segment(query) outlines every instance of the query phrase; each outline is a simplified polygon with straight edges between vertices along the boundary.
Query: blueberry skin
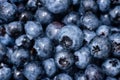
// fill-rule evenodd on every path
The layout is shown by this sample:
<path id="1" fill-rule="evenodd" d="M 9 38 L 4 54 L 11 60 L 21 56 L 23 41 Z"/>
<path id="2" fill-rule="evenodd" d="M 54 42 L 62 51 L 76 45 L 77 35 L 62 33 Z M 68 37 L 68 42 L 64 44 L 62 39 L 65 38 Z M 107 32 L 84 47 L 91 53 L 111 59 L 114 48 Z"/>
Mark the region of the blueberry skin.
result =
<path id="1" fill-rule="evenodd" d="M 51 12 L 55 14 L 61 13 L 66 11 L 69 7 L 71 3 L 70 4 L 70 0 L 45 0 L 45 7 Z"/>
<path id="2" fill-rule="evenodd" d="M 12 22 L 5 26 L 7 34 L 13 37 L 17 37 L 22 34 L 23 30 L 23 26 L 22 26 L 21 22 L 17 21 L 13 21 L 15 22 Z"/>
<path id="3" fill-rule="evenodd" d="M 96 36 L 96 33 L 93 31 L 89 31 L 91 30 L 84 29 L 83 32 L 85 36 L 84 35 L 84 39 L 87 43 L 88 45 L 90 43 L 92 39 Z"/>
<path id="4" fill-rule="evenodd" d="M 100 25 L 96 31 L 97 35 L 100 36 L 106 37 L 110 35 L 110 26 L 102 25 L 101 26 Z"/>
<path id="5" fill-rule="evenodd" d="M 60 45 L 59 45 L 55 47 L 55 51 L 56 53 L 64 50 L 64 48 Z"/>
<path id="6" fill-rule="evenodd" d="M 68 24 L 73 24 L 78 25 L 79 23 L 79 19 L 80 17 L 78 13 L 76 12 L 72 12 L 74 11 L 71 12 L 64 17 L 63 22 L 63 23 L 67 25 Z"/>
<path id="7" fill-rule="evenodd" d="M 43 61 L 43 63 L 44 69 L 47 75 L 50 77 L 54 75 L 56 73 L 57 69 L 55 62 L 53 58 L 50 58 Z"/>
<path id="8" fill-rule="evenodd" d="M 10 80 L 10 79 L 12 75 L 12 70 L 4 64 L 2 62 L 0 65 L 1 69 L 0 67 L 0 80 Z"/>
<path id="9" fill-rule="evenodd" d="M 28 51 L 24 49 L 19 49 L 15 50 L 10 56 L 10 59 L 13 64 L 17 66 L 24 66 L 21 64 L 23 64 L 29 60 L 29 51 Z"/>
<path id="10" fill-rule="evenodd" d="M 107 39 L 109 38 L 101 37 L 95 37 L 91 42 L 89 45 L 90 51 L 91 51 L 91 55 L 96 58 L 101 59 L 107 58 L 109 55 L 109 53 L 111 49 L 111 44 L 109 40 Z"/>
<path id="11" fill-rule="evenodd" d="M 33 14 L 31 12 L 27 11 L 22 11 L 20 15 L 19 16 L 19 20 L 22 22 L 31 21 L 33 18 Z"/>
<path id="12" fill-rule="evenodd" d="M 80 4 L 84 9 L 85 11 L 89 11 L 96 12 L 98 9 L 97 2 L 96 4 L 95 0 L 81 0 Z"/>
<path id="13" fill-rule="evenodd" d="M 85 71 L 85 75 L 86 75 L 88 80 L 104 80 L 104 75 L 101 69 L 102 68 L 100 68 L 97 66 L 93 64 L 89 64 L 91 65 L 88 65 Z"/>
<path id="14" fill-rule="evenodd" d="M 9 1 L 7 0 L 0 0 L 0 3 Z"/>
<path id="15" fill-rule="evenodd" d="M 51 23 L 47 26 L 46 31 L 46 33 L 47 37 L 53 40 L 56 40 L 56 37 L 58 33 L 63 26 L 61 23 L 57 22 L 52 22 L 54 23 Z"/>
<path id="16" fill-rule="evenodd" d="M 78 0 L 72 0 L 72 4 L 75 5 L 79 5 L 80 3 L 80 1 Z"/>
<path id="17" fill-rule="evenodd" d="M 31 41 L 26 35 L 22 35 L 18 37 L 15 41 L 16 45 L 19 46 L 23 46 L 21 47 L 27 48 L 31 47 Z"/>
<path id="18" fill-rule="evenodd" d="M 58 67 L 59 68 L 63 70 L 66 70 L 72 66 L 74 62 L 74 58 L 73 54 L 68 51 L 61 51 L 56 53 L 54 58 L 55 60 L 55 62 Z"/>
<path id="19" fill-rule="evenodd" d="M 27 36 L 30 40 L 35 38 L 41 35 L 43 31 L 41 24 L 38 23 L 33 21 L 27 21 L 26 25 L 25 23 L 25 28 L 24 28 Z"/>
<path id="20" fill-rule="evenodd" d="M 16 12 L 16 6 L 13 4 L 9 3 L 5 1 L 6 2 L 0 2 L 0 21 L 1 19 L 3 24 L 3 22 L 7 22 L 14 19 L 13 18 L 13 17 Z"/>
<path id="21" fill-rule="evenodd" d="M 27 63 L 24 67 L 23 73 L 25 77 L 29 80 L 37 80 L 38 77 L 42 74 L 42 70 L 41 66 L 39 66 L 38 62 L 29 62 L 31 63 Z"/>
<path id="22" fill-rule="evenodd" d="M 53 80 L 73 80 L 72 77 L 67 74 L 63 73 L 56 75 Z"/>
<path id="23" fill-rule="evenodd" d="M 120 48 L 119 50 L 120 46 L 119 43 L 120 45 L 120 33 L 115 33 L 110 36 L 110 40 L 112 44 L 112 47 L 113 55 L 116 56 L 120 57 Z"/>
<path id="24" fill-rule="evenodd" d="M 53 17 L 52 13 L 47 10 L 46 8 L 42 7 L 43 8 L 38 8 L 36 11 L 35 16 L 34 16 L 36 20 L 42 24 L 48 24 L 52 22 L 53 21 Z"/>
<path id="25" fill-rule="evenodd" d="M 110 16 L 109 14 L 102 14 L 100 17 L 101 24 L 104 25 L 111 25 L 111 21 Z"/>
<path id="26" fill-rule="evenodd" d="M 81 24 L 84 28 L 86 28 L 90 30 L 94 30 L 94 29 L 98 28 L 99 24 L 99 22 L 98 18 L 95 16 L 96 15 L 91 12 L 88 12 L 82 16 L 80 20 Z"/>
<path id="27" fill-rule="evenodd" d="M 27 7 L 32 8 L 36 8 L 37 7 L 36 3 L 37 5 L 37 0 L 28 0 L 27 5 Z"/>
<path id="28" fill-rule="evenodd" d="M 42 37 L 44 38 L 39 38 L 35 40 L 34 48 L 36 49 L 38 57 L 41 59 L 45 59 L 51 57 L 53 48 L 53 45 L 50 39 L 46 37 Z"/>
<path id="29" fill-rule="evenodd" d="M 120 73 L 120 61 L 118 59 L 114 58 L 110 59 L 109 59 L 104 62 L 103 62 L 102 67 L 103 71 L 107 74 L 105 75 L 114 76 L 115 76 Z"/>
<path id="30" fill-rule="evenodd" d="M 97 0 L 97 2 L 99 9 L 101 12 L 105 12 L 109 11 L 111 2 L 111 0 Z"/>
<path id="31" fill-rule="evenodd" d="M 0 44 L 0 61 L 4 59 L 4 55 L 6 55 L 7 51 L 7 50 L 6 46 L 1 43 Z"/>
<path id="32" fill-rule="evenodd" d="M 69 25 L 64 26 L 59 32 L 57 38 L 57 39 L 62 46 L 66 49 L 78 50 L 82 45 L 83 39 L 84 36 L 82 31 L 81 30 L 81 29 L 74 25 L 69 24 Z"/>
<path id="33" fill-rule="evenodd" d="M 12 69 L 15 70 L 13 72 L 13 76 L 15 80 L 27 80 L 23 74 L 23 71 L 21 70 L 19 70 L 15 68 L 16 69 Z"/>
<path id="34" fill-rule="evenodd" d="M 88 47 L 82 47 L 82 48 L 74 53 L 74 54 L 77 59 L 75 62 L 75 64 L 78 68 L 82 69 L 86 68 L 89 63 L 90 63 L 91 59 L 90 51 Z"/>
<path id="35" fill-rule="evenodd" d="M 117 80 L 117 79 L 113 77 L 109 77 L 109 76 L 105 79 L 108 80 Z"/>
<path id="36" fill-rule="evenodd" d="M 12 46 L 16 43 L 14 43 L 14 39 L 7 34 L 3 35 L 5 36 L 0 36 L 0 42 L 6 46 Z"/>
<path id="37" fill-rule="evenodd" d="M 109 14 L 111 18 L 113 23 L 118 24 L 120 24 L 119 21 L 120 23 L 120 18 L 119 20 L 120 16 L 120 6 L 116 6 L 116 7 L 112 9 L 109 13 Z"/>
<path id="38" fill-rule="evenodd" d="M 87 79 L 86 75 L 82 72 L 79 72 L 75 73 L 75 77 L 74 75 L 75 80 L 87 80 Z"/>
<path id="39" fill-rule="evenodd" d="M 113 27 L 115 26 L 111 27 L 110 32 L 111 30 L 111 34 L 118 33 L 120 33 L 120 28 L 118 27 Z"/>

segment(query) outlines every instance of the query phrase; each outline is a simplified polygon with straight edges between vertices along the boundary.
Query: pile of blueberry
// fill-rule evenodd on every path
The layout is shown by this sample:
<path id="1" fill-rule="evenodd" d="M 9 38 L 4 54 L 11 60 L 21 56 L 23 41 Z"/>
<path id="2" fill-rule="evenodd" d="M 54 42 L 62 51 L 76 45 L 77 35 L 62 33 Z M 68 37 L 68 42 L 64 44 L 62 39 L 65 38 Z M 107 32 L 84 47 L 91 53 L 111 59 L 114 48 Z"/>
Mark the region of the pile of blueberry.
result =
<path id="1" fill-rule="evenodd" d="M 120 80 L 120 0 L 0 0 L 0 80 Z"/>

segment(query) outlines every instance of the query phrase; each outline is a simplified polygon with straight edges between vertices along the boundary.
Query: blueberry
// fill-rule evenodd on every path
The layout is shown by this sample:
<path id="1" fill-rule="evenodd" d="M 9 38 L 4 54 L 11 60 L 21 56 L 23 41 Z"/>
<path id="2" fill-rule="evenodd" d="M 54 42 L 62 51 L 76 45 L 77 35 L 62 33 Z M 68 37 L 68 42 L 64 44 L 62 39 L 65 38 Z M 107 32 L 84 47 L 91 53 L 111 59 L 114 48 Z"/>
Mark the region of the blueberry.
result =
<path id="1" fill-rule="evenodd" d="M 110 35 L 110 27 L 105 25 L 101 25 L 101 27 L 100 25 L 96 31 L 97 35 L 100 36 L 106 37 Z"/>
<path id="2" fill-rule="evenodd" d="M 97 0 L 97 3 L 99 8 L 101 12 L 105 12 L 109 11 L 111 2 L 111 0 Z"/>
<path id="3" fill-rule="evenodd" d="M 5 36 L 0 36 L 0 42 L 5 45 L 8 46 L 12 46 L 16 43 L 14 43 L 14 39 L 7 34 L 3 35 Z"/>
<path id="4" fill-rule="evenodd" d="M 43 63 L 44 69 L 47 75 L 51 77 L 52 76 L 56 73 L 57 69 L 55 62 L 53 58 L 49 58 L 49 59 L 43 61 Z"/>
<path id="5" fill-rule="evenodd" d="M 88 65 L 85 71 L 85 75 L 86 75 L 88 80 L 104 80 L 104 75 L 101 69 L 102 68 L 100 68 L 97 66 L 93 64 L 89 64 L 91 65 Z"/>
<path id="6" fill-rule="evenodd" d="M 17 66 L 24 66 L 21 64 L 23 64 L 29 60 L 29 51 L 24 49 L 18 49 L 14 51 L 10 56 L 10 58 L 11 62 Z"/>
<path id="7" fill-rule="evenodd" d="M 5 27 L 6 29 L 7 34 L 13 37 L 17 37 L 22 34 L 23 30 L 23 27 L 21 22 L 17 21 L 13 22 L 12 22 L 5 26 L 7 27 Z"/>
<path id="8" fill-rule="evenodd" d="M 96 15 L 91 12 L 88 12 L 82 16 L 80 22 L 81 20 L 81 25 L 85 28 L 90 29 L 88 30 L 93 30 L 97 28 L 98 28 L 99 24 L 99 20 L 96 16 Z"/>
<path id="9" fill-rule="evenodd" d="M 110 40 L 112 44 L 112 47 L 113 55 L 120 57 L 120 33 L 115 33 L 110 36 Z"/>
<path id="10" fill-rule="evenodd" d="M 120 6 L 116 6 L 116 7 L 112 9 L 109 13 L 113 23 L 118 24 L 119 24 L 120 20 Z"/>
<path id="11" fill-rule="evenodd" d="M 97 34 L 93 31 L 89 31 L 91 30 L 84 29 L 83 32 L 85 36 L 84 35 L 84 40 L 89 44 L 91 41 L 96 35 Z"/>
<path id="12" fill-rule="evenodd" d="M 14 71 L 13 72 L 13 76 L 15 80 L 27 80 L 23 74 L 23 70 L 19 70 L 15 68 L 13 69 Z"/>
<path id="13" fill-rule="evenodd" d="M 36 11 L 35 16 L 34 16 L 36 20 L 42 24 L 47 24 L 53 21 L 53 17 L 52 13 L 49 12 L 46 8 L 42 7 L 43 8 L 38 8 Z M 51 5 L 51 4 L 50 3 L 50 5 Z"/>
<path id="14" fill-rule="evenodd" d="M 37 8 L 37 0 L 28 0 L 27 5 L 28 8 L 35 8 L 33 9 Z"/>
<path id="15" fill-rule="evenodd" d="M 19 14 L 23 13 L 26 9 L 25 5 L 21 3 L 20 2 L 17 6 L 17 11 L 16 16 L 19 17 L 20 17 Z"/>
<path id="16" fill-rule="evenodd" d="M 108 80 L 117 80 L 117 79 L 113 77 L 109 77 L 109 76 L 105 79 Z"/>
<path id="17" fill-rule="evenodd" d="M 18 37 L 15 41 L 15 42 L 17 46 L 21 46 L 25 48 L 30 48 L 31 46 L 31 41 L 26 35 L 22 35 Z"/>
<path id="18" fill-rule="evenodd" d="M 55 47 L 55 52 L 63 51 L 65 49 L 60 45 L 59 45 Z"/>
<path id="19" fill-rule="evenodd" d="M 120 32 L 120 28 L 118 27 L 113 27 L 115 26 L 111 27 L 110 31 L 111 29 L 111 33 L 115 34 L 113 33 L 119 33 Z"/>
<path id="20" fill-rule="evenodd" d="M 34 48 L 35 48 L 37 52 L 37 56 L 38 55 L 40 59 L 45 59 L 51 57 L 53 48 L 53 44 L 49 38 L 45 37 L 41 38 L 39 38 L 35 40 Z"/>
<path id="21" fill-rule="evenodd" d="M 73 80 L 72 77 L 67 74 L 63 73 L 56 75 L 53 80 Z"/>
<path id="22" fill-rule="evenodd" d="M 75 80 L 87 80 L 87 79 L 86 75 L 82 72 L 79 72 L 75 73 L 75 78 L 74 76 Z"/>
<path id="23" fill-rule="evenodd" d="M 45 2 L 45 7 L 51 12 L 55 14 L 61 13 L 66 11 L 69 7 L 71 3 L 70 4 L 70 0 L 45 0 L 44 4 Z"/>
<path id="24" fill-rule="evenodd" d="M 108 14 L 103 14 L 100 16 L 101 24 L 106 25 L 110 25 L 111 23 L 110 15 Z"/>
<path id="25" fill-rule="evenodd" d="M 55 39 L 58 33 L 63 26 L 61 23 L 57 22 L 52 22 L 54 23 L 50 23 L 47 27 L 46 29 L 46 33 L 47 37 L 48 37 L 53 40 L 53 39 L 57 40 Z"/>
<path id="26" fill-rule="evenodd" d="M 0 21 L 1 19 L 3 24 L 3 22 L 7 22 L 13 20 L 14 16 L 14 15 L 16 12 L 16 6 L 13 4 L 6 2 L 0 2 Z"/>
<path id="27" fill-rule="evenodd" d="M 6 46 L 1 43 L 0 44 L 0 61 L 4 59 L 4 55 L 6 55 L 7 51 L 7 50 Z"/>
<path id="28" fill-rule="evenodd" d="M 76 24 L 76 26 L 79 22 L 79 19 L 80 17 L 78 13 L 76 12 L 70 12 L 68 15 L 67 14 L 63 20 L 63 23 L 66 24 Z"/>
<path id="29" fill-rule="evenodd" d="M 2 63 L 0 65 L 0 80 L 10 80 L 11 76 L 12 76 L 12 71 L 9 67 L 8 68 L 6 64 Z"/>
<path id="30" fill-rule="evenodd" d="M 78 50 L 82 45 L 84 35 L 83 34 L 81 30 L 81 28 L 80 30 L 77 26 L 73 25 L 69 25 L 71 24 L 64 26 L 59 32 L 57 38 L 60 44 L 66 49 Z"/>
<path id="31" fill-rule="evenodd" d="M 84 9 L 86 11 L 91 11 L 96 12 L 98 9 L 97 5 L 95 1 L 96 0 L 81 0 L 81 5 Z"/>
<path id="32" fill-rule="evenodd" d="M 23 73 L 25 77 L 29 80 L 37 80 L 37 79 L 42 73 L 42 69 L 38 62 L 30 62 L 28 63 L 27 63 L 24 67 Z"/>
<path id="33" fill-rule="evenodd" d="M 33 21 L 27 21 L 27 23 L 25 25 L 25 30 L 26 34 L 28 37 L 29 39 L 30 37 L 30 40 L 35 38 L 41 35 L 43 31 L 41 24 L 38 23 Z"/>
<path id="34" fill-rule="evenodd" d="M 28 11 L 25 11 L 21 13 L 19 17 L 19 20 L 24 22 L 29 21 L 33 19 L 33 17 L 32 13 Z"/>
<path id="35" fill-rule="evenodd" d="M 109 40 L 107 39 L 109 38 L 99 37 L 95 37 L 91 42 L 89 46 L 91 53 L 92 56 L 96 58 L 103 59 L 108 57 L 109 55 L 110 50 L 111 52 L 111 44 Z"/>
<path id="36" fill-rule="evenodd" d="M 74 61 L 74 57 L 73 57 L 72 53 L 71 53 L 68 51 L 59 51 L 61 52 L 57 52 L 55 55 L 55 60 L 56 64 L 60 69 L 65 70 L 69 68 L 73 65 Z"/>
<path id="37" fill-rule="evenodd" d="M 110 59 L 109 59 L 105 61 L 102 65 L 103 70 L 106 74 L 107 75 L 111 76 L 115 76 L 120 73 L 120 61 L 118 59 L 114 58 Z"/>
<path id="38" fill-rule="evenodd" d="M 87 66 L 90 62 L 91 58 L 90 51 L 88 47 L 82 47 L 82 48 L 74 53 L 74 54 L 76 58 L 75 64 L 78 68 L 83 69 L 87 67 Z"/>

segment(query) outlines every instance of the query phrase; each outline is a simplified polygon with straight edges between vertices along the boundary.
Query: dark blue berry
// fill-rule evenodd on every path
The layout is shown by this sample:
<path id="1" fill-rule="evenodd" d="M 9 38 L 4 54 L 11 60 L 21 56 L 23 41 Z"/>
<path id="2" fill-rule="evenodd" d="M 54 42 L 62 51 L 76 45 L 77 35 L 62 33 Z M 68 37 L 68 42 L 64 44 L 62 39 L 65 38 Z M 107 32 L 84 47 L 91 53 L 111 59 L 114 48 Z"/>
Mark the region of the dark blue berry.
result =
<path id="1" fill-rule="evenodd" d="M 27 23 L 25 25 L 25 29 L 26 35 L 29 37 L 27 38 L 33 39 L 41 35 L 43 31 L 41 24 L 38 23 L 33 21 L 27 21 Z"/>
<path id="2" fill-rule="evenodd" d="M 106 74 L 107 75 L 111 76 L 115 76 L 120 73 L 120 61 L 118 59 L 114 58 L 110 59 L 109 59 L 105 61 L 102 65 L 103 70 Z"/>
<path id="3" fill-rule="evenodd" d="M 45 37 L 41 38 L 39 38 L 35 40 L 34 48 L 36 49 L 38 57 L 41 59 L 45 59 L 51 57 L 53 53 L 52 52 L 53 48 L 53 44 L 49 38 Z"/>
<path id="4" fill-rule="evenodd" d="M 57 38 L 60 44 L 66 49 L 71 49 L 75 50 L 79 49 L 82 45 L 84 35 L 83 34 L 81 30 L 81 29 L 74 25 L 69 25 L 71 24 L 64 26 L 59 32 Z"/>
<path id="5" fill-rule="evenodd" d="M 89 63 L 90 63 L 91 57 L 89 48 L 85 47 L 82 47 L 82 48 L 74 53 L 76 59 L 75 64 L 78 68 L 82 69 L 86 68 Z"/>
<path id="6" fill-rule="evenodd" d="M 43 8 L 38 8 L 36 11 L 35 15 L 35 19 L 42 24 L 47 24 L 51 22 L 52 22 L 53 18 L 53 16 L 46 8 L 42 7 Z"/>
<path id="7" fill-rule="evenodd" d="M 102 37 L 95 37 L 91 42 L 89 46 L 91 53 L 92 56 L 96 58 L 97 58 L 101 59 L 99 58 L 103 59 L 108 57 L 109 55 L 109 53 L 111 49 L 111 45 L 110 41 L 106 38 Z"/>
<path id="8" fill-rule="evenodd" d="M 97 66 L 93 64 L 92 64 L 88 65 L 88 66 L 85 71 L 85 75 L 86 75 L 88 80 L 104 80 L 104 76 L 102 71 L 101 68 L 100 68 Z"/>
<path id="9" fill-rule="evenodd" d="M 39 79 L 39 77 L 42 73 L 42 69 L 38 62 L 30 62 L 26 64 L 23 71 L 24 76 L 29 80 L 37 80 L 38 77 Z"/>
<path id="10" fill-rule="evenodd" d="M 73 65 L 74 61 L 74 56 L 72 55 L 73 54 L 67 51 L 59 51 L 61 52 L 57 52 L 55 55 L 55 60 L 56 64 L 60 69 L 65 70 L 69 68 Z"/>
<path id="11" fill-rule="evenodd" d="M 69 8 L 70 4 L 71 1 L 69 0 L 45 0 L 45 7 L 51 12 L 55 14 L 61 13 L 64 12 Z"/>
<path id="12" fill-rule="evenodd" d="M 56 75 L 53 80 L 74 80 L 70 77 L 72 76 L 67 75 L 69 74 L 62 73 L 57 75 Z"/>
<path id="13" fill-rule="evenodd" d="M 53 58 L 50 58 L 43 61 L 43 63 L 44 69 L 47 75 L 51 77 L 52 76 L 56 73 L 57 69 L 55 62 Z"/>

